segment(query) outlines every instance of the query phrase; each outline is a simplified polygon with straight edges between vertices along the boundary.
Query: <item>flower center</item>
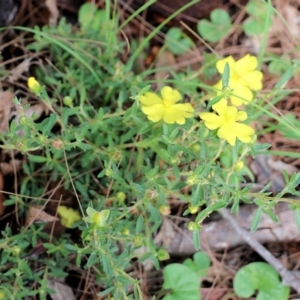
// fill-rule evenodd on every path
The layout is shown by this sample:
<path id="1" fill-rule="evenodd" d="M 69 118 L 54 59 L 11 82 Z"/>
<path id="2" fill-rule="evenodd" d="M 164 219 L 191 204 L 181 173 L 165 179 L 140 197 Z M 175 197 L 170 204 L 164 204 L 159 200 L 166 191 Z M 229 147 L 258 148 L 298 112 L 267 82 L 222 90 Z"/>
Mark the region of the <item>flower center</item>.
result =
<path id="1" fill-rule="evenodd" d="M 224 119 L 225 121 L 225 123 L 233 123 L 235 120 L 235 116 L 228 114 L 227 114 Z"/>
<path id="2" fill-rule="evenodd" d="M 163 102 L 166 107 L 169 107 L 174 104 L 173 101 L 166 99 L 164 99 Z"/>

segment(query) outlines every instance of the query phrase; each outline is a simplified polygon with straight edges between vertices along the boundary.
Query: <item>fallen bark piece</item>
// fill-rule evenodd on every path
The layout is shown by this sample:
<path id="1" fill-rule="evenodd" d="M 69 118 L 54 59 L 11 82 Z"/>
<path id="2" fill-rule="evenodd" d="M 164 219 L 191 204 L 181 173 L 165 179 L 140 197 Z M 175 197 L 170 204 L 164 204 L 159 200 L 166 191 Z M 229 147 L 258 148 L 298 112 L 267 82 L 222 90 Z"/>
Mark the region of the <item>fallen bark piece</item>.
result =
<path id="1" fill-rule="evenodd" d="M 300 233 L 296 224 L 293 211 L 288 208 L 288 204 L 283 203 L 276 206 L 276 213 L 279 223 L 272 221 L 268 215 L 263 214 L 257 229 L 252 235 L 258 242 L 262 243 L 277 242 L 300 241 Z M 192 240 L 192 233 L 185 228 L 179 228 L 170 218 L 164 218 L 162 225 L 158 234 L 155 238 L 155 242 L 163 246 L 171 256 L 187 256 L 196 252 Z M 200 234 L 201 247 L 219 251 L 245 244 L 244 240 L 241 236 L 237 235 L 235 231 L 225 218 L 220 220 L 208 223 L 203 225 Z M 253 205 L 240 206 L 239 216 L 232 215 L 241 228 L 250 231 L 251 223 L 257 206 Z"/>

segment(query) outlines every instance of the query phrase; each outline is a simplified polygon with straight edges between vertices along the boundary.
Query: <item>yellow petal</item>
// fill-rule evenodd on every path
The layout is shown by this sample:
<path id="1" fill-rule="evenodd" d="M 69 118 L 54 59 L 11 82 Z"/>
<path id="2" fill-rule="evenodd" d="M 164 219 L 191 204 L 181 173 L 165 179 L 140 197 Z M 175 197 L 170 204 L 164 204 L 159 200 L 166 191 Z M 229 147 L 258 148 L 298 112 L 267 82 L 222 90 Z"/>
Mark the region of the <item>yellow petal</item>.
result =
<path id="1" fill-rule="evenodd" d="M 189 117 L 189 118 L 193 116 L 194 110 L 194 109 L 190 103 L 185 103 L 181 104 L 176 104 L 171 107 L 173 107 L 177 109 L 182 111 L 182 113 L 188 115 Z"/>
<path id="2" fill-rule="evenodd" d="M 217 89 L 216 90 L 216 93 L 217 95 L 221 94 L 223 88 L 222 81 L 223 80 L 219 80 L 214 86 L 213 84 L 213 88 Z"/>
<path id="3" fill-rule="evenodd" d="M 233 67 L 233 69 L 235 68 L 235 64 L 236 64 L 233 58 L 231 57 L 233 56 L 230 56 L 225 58 L 221 60 L 220 60 L 216 63 L 216 67 L 219 73 L 222 74 L 223 74 L 226 63 L 226 61 L 229 65 L 230 69 L 230 72 Z"/>
<path id="4" fill-rule="evenodd" d="M 212 107 L 221 117 L 226 115 L 227 113 L 227 101 L 226 99 L 222 99 L 217 103 L 212 106 Z"/>
<path id="5" fill-rule="evenodd" d="M 213 113 L 205 112 L 203 112 L 199 114 L 199 117 L 203 120 L 205 125 L 208 129 L 213 130 L 219 128 L 224 122 L 224 120 L 220 117 L 217 115 Z"/>
<path id="6" fill-rule="evenodd" d="M 239 106 L 244 104 L 246 105 L 253 100 L 253 94 L 250 89 L 246 86 L 241 84 L 235 84 L 233 88 L 233 93 L 231 97 L 230 98 L 232 104 L 236 106 Z"/>
<path id="7" fill-rule="evenodd" d="M 60 216 L 62 225 L 68 228 L 71 228 L 73 224 L 77 221 L 81 220 L 81 216 L 80 216 L 79 212 L 71 208 L 69 208 L 65 206 L 59 206 L 57 210 L 58 215 Z"/>
<path id="8" fill-rule="evenodd" d="M 254 129 L 249 126 L 245 124 L 239 123 L 235 123 L 234 126 L 234 130 L 238 139 L 244 143 L 248 143 L 251 141 L 252 137 L 253 136 L 255 132 Z"/>
<path id="9" fill-rule="evenodd" d="M 165 112 L 165 106 L 162 104 L 154 104 L 156 105 L 148 106 L 142 106 L 142 111 L 147 115 L 148 119 L 154 122 L 157 122 L 162 119 L 163 116 Z"/>
<path id="10" fill-rule="evenodd" d="M 234 128 L 233 123 L 226 123 L 221 126 L 217 133 L 218 137 L 219 137 L 223 139 L 227 140 L 228 143 L 232 146 L 234 146 L 236 141 L 236 135 L 234 131 Z"/>
<path id="11" fill-rule="evenodd" d="M 236 71 L 242 76 L 246 73 L 250 71 L 252 71 L 256 69 L 258 64 L 257 58 L 248 54 L 243 57 L 236 62 Z"/>
<path id="12" fill-rule="evenodd" d="M 250 89 L 255 90 L 261 90 L 262 88 L 262 82 L 263 76 L 262 72 L 255 70 L 253 71 L 252 71 L 242 75 L 242 84 L 247 85 Z"/>
<path id="13" fill-rule="evenodd" d="M 228 106 L 227 109 L 227 113 L 225 117 L 227 122 L 231 122 L 235 121 L 236 117 L 238 113 L 238 111 L 236 107 L 234 106 Z"/>
<path id="14" fill-rule="evenodd" d="M 240 111 L 236 114 L 235 121 L 243 121 L 247 119 L 247 113 L 244 111 Z"/>
<path id="15" fill-rule="evenodd" d="M 150 92 L 146 92 L 145 94 L 139 97 L 139 100 L 143 105 L 148 106 L 154 105 L 157 104 L 162 104 L 163 102 L 163 100 L 158 96 L 154 93 Z"/>
<path id="16" fill-rule="evenodd" d="M 176 90 L 171 88 L 172 87 L 166 86 L 162 88 L 160 92 L 162 96 L 162 99 L 166 101 L 175 103 L 179 101 L 182 97 L 180 93 Z"/>
<path id="17" fill-rule="evenodd" d="M 184 103 L 186 104 L 176 104 L 166 108 L 163 117 L 164 122 L 168 124 L 172 124 L 174 123 L 181 124 L 181 125 L 185 123 L 185 119 L 193 117 L 194 108 L 188 103 Z"/>

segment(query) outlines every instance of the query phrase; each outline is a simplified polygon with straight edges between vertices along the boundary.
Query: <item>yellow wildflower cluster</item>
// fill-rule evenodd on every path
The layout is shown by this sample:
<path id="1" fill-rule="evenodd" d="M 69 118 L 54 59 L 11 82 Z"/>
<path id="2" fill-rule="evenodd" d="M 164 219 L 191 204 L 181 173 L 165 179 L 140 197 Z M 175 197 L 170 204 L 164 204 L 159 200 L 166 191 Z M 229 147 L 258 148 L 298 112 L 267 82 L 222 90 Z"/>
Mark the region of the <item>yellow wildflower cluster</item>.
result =
<path id="1" fill-rule="evenodd" d="M 231 56 L 217 62 L 216 67 L 220 74 L 223 74 L 227 62 L 229 69 L 228 88 L 233 92 L 228 99 L 226 97 L 222 99 L 212 107 L 215 112 L 203 112 L 199 115 L 208 129 L 213 130 L 218 129 L 217 134 L 219 138 L 224 139 L 231 145 L 234 146 L 237 138 L 244 143 L 250 143 L 254 134 L 254 130 L 249 126 L 238 122 L 247 120 L 247 113 L 243 111 L 239 111 L 235 106 L 246 104 L 253 100 L 254 96 L 252 91 L 257 91 L 262 89 L 262 80 L 263 76 L 262 72 L 256 70 L 258 63 L 257 58 L 253 56 L 247 55 L 236 62 Z M 176 103 L 183 98 L 178 91 L 168 86 L 161 88 L 161 97 L 152 92 L 148 92 L 138 97 L 142 106 L 142 110 L 147 116 L 150 121 L 157 122 L 161 120 L 168 124 L 176 123 L 181 125 L 184 124 L 187 118 L 192 118 L 194 114 L 194 109 L 190 103 Z M 217 95 L 221 95 L 223 88 L 221 80 L 213 86 L 217 89 Z M 232 106 L 228 105 L 227 101 L 231 102 Z"/>
<path id="2" fill-rule="evenodd" d="M 222 99 L 212 107 L 215 113 L 204 112 L 200 113 L 200 117 L 204 122 L 205 126 L 211 130 L 218 129 L 217 133 L 218 137 L 226 140 L 230 145 L 234 146 L 237 138 L 244 143 L 249 143 L 252 139 L 254 135 L 254 131 L 250 126 L 243 124 L 237 121 L 243 121 L 247 119 L 247 113 L 243 111 L 238 111 L 236 107 L 243 104 L 247 104 L 253 100 L 253 95 L 252 90 L 256 91 L 262 89 L 262 80 L 263 76 L 262 72 L 256 70 L 258 63 L 257 58 L 253 56 L 247 55 L 246 56 L 235 62 L 231 56 L 223 59 L 217 62 L 216 67 L 220 74 L 223 74 L 226 63 L 228 63 L 229 69 L 229 78 L 228 85 L 231 90 L 233 90 L 233 95 L 230 96 L 230 101 L 234 106 L 228 106 L 227 99 Z M 222 83 L 222 79 L 214 86 L 218 91 L 217 95 L 220 95 L 223 88 Z"/>

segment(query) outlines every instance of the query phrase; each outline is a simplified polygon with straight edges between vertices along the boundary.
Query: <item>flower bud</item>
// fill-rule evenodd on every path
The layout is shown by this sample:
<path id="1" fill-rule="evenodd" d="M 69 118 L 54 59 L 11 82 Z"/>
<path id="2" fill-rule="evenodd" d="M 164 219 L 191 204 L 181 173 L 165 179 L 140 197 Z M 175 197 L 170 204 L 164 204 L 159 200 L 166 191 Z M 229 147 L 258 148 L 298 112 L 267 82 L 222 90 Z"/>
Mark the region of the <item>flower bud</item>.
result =
<path id="1" fill-rule="evenodd" d="M 71 107 L 73 103 L 73 101 L 71 97 L 69 96 L 65 96 L 63 99 L 63 103 L 67 106 Z"/>
<path id="2" fill-rule="evenodd" d="M 189 231 L 196 231 L 200 229 L 200 227 L 197 223 L 190 221 L 192 222 L 189 222 L 187 227 Z"/>
<path id="3" fill-rule="evenodd" d="M 159 212 L 163 215 L 165 216 L 170 215 L 171 211 L 170 210 L 170 206 L 168 205 L 161 205 L 159 208 Z"/>
<path id="4" fill-rule="evenodd" d="M 120 233 L 123 235 L 130 235 L 130 230 L 127 228 L 123 228 Z"/>
<path id="5" fill-rule="evenodd" d="M 200 152 L 201 148 L 200 144 L 198 143 L 196 143 L 192 145 L 191 148 L 192 151 L 197 153 Z"/>
<path id="6" fill-rule="evenodd" d="M 200 207 L 195 205 L 189 204 L 188 209 L 188 210 L 190 214 L 194 214 L 198 212 L 199 208 Z"/>
<path id="7" fill-rule="evenodd" d="M 13 246 L 11 249 L 12 252 L 14 256 L 18 256 L 19 255 L 21 251 L 20 247 L 16 246 Z"/>
<path id="8" fill-rule="evenodd" d="M 29 120 L 27 116 L 23 115 L 25 116 L 21 116 L 19 120 L 19 123 L 24 126 L 29 124 Z"/>
<path id="9" fill-rule="evenodd" d="M 39 93 L 41 90 L 41 86 L 39 82 L 33 77 L 29 77 L 27 83 L 30 90 L 31 91 L 34 93 Z"/>
<path id="10" fill-rule="evenodd" d="M 59 139 L 55 139 L 52 143 L 52 147 L 56 149 L 62 149 L 64 144 L 63 145 L 63 141 Z"/>
<path id="11" fill-rule="evenodd" d="M 170 257 L 169 253 L 164 249 L 159 249 L 157 252 L 157 257 L 159 261 L 161 261 L 168 260 Z"/>
<path id="12" fill-rule="evenodd" d="M 186 181 L 187 185 L 191 186 L 197 184 L 198 182 L 198 180 L 197 175 L 193 174 L 194 175 L 189 175 L 191 176 L 187 177 Z"/>
<path id="13" fill-rule="evenodd" d="M 242 161 L 240 161 L 235 165 L 234 170 L 234 171 L 238 172 L 239 171 L 244 167 L 244 162 Z"/>
<path id="14" fill-rule="evenodd" d="M 126 198 L 126 196 L 124 192 L 118 192 L 116 195 L 117 200 L 120 202 L 124 202 Z"/>
<path id="15" fill-rule="evenodd" d="M 135 247 L 140 247 L 142 245 L 143 239 L 141 236 L 136 236 L 132 239 L 134 240 L 132 241 Z"/>
<path id="16" fill-rule="evenodd" d="M 113 170 L 109 168 L 110 169 L 106 168 L 108 169 L 105 169 L 105 176 L 110 177 L 113 175 Z"/>
<path id="17" fill-rule="evenodd" d="M 105 227 L 110 214 L 110 210 L 105 209 L 107 210 L 103 210 L 100 212 L 95 212 L 91 217 L 94 224 L 98 227 Z"/>

